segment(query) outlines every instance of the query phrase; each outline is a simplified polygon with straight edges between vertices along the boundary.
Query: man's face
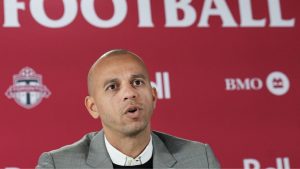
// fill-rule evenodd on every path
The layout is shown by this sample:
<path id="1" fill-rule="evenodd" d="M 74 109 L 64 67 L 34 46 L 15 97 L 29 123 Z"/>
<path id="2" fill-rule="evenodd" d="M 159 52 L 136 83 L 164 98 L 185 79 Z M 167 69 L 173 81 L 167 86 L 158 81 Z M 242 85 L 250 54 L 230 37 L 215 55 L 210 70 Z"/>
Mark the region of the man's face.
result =
<path id="1" fill-rule="evenodd" d="M 112 132 L 128 136 L 132 135 L 133 136 L 150 127 L 150 121 L 156 101 L 156 95 L 154 90 L 151 86 L 147 71 L 143 64 L 133 56 L 125 54 L 127 55 L 122 55 L 105 58 L 103 60 L 96 68 L 93 78 L 93 83 L 92 85 L 93 89 L 91 95 L 91 99 L 94 104 L 95 110 L 101 118 L 103 127 L 108 132 Z"/>

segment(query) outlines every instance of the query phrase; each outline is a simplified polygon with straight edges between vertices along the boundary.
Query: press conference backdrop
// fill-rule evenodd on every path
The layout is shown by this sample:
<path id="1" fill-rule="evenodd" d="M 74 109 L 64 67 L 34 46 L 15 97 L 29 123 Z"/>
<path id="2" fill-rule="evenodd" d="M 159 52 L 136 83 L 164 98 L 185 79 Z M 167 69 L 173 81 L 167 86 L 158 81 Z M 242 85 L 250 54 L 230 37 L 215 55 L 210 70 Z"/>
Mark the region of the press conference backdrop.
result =
<path id="1" fill-rule="evenodd" d="M 209 143 L 212 147 L 223 168 L 252 168 L 257 169 L 270 167 L 278 169 L 300 168 L 300 75 L 300 55 L 299 40 L 300 0 L 139 0 L 1 0 L 0 7 L 0 79 L 0 106 L 1 110 L 0 127 L 0 168 L 34 168 L 41 153 L 69 144 L 81 138 L 86 132 L 101 130 L 101 122 L 90 117 L 84 106 L 84 99 L 87 94 L 86 77 L 91 64 L 102 54 L 109 50 L 118 48 L 127 49 L 141 56 L 149 67 L 152 84 L 157 87 L 159 100 L 152 121 L 153 129 L 158 130 L 189 139 Z"/>

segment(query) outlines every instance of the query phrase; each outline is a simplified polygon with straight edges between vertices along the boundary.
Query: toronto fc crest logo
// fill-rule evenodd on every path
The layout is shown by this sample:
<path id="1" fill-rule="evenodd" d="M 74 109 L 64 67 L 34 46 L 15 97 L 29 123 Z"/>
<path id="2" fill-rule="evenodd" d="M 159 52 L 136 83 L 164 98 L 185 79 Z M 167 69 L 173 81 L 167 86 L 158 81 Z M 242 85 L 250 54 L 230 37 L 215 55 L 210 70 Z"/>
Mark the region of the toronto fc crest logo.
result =
<path id="1" fill-rule="evenodd" d="M 48 98 L 51 94 L 47 87 L 43 84 L 41 75 L 36 73 L 33 69 L 29 67 L 25 67 L 17 74 L 13 76 L 13 83 L 7 90 L 5 94 L 10 99 L 14 99 L 17 104 L 27 109 L 29 109 L 33 108 L 39 104 L 42 100 L 44 98 Z"/>

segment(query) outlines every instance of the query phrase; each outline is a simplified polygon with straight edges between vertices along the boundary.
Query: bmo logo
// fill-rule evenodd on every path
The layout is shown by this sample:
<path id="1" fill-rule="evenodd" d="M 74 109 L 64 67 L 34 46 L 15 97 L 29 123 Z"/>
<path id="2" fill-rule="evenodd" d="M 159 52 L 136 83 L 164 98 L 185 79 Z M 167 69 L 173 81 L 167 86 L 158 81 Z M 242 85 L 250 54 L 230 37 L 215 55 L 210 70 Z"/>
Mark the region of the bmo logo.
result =
<path id="1" fill-rule="evenodd" d="M 283 95 L 287 93 L 289 89 L 290 85 L 289 79 L 288 78 L 284 73 L 280 72 L 277 72 L 279 71 L 271 73 L 267 78 L 266 83 L 268 89 L 272 94 L 280 96 L 281 95 Z"/>
<path id="2" fill-rule="evenodd" d="M 226 91 L 244 91 L 242 90 L 251 91 L 255 91 L 262 90 L 263 88 L 264 82 L 261 78 L 255 77 L 251 78 L 243 78 L 245 79 L 237 78 L 225 78 L 225 87 Z M 282 72 L 278 71 L 274 71 L 268 75 L 265 81 L 266 86 L 269 92 L 277 96 L 281 96 L 287 93 L 290 87 L 290 83 L 288 77 Z"/>
<path id="3" fill-rule="evenodd" d="M 237 78 L 227 78 L 225 79 L 226 89 L 227 91 L 242 90 L 258 90 L 262 89 L 263 85 L 263 83 L 261 79 L 257 78 L 247 78 L 243 79 Z"/>

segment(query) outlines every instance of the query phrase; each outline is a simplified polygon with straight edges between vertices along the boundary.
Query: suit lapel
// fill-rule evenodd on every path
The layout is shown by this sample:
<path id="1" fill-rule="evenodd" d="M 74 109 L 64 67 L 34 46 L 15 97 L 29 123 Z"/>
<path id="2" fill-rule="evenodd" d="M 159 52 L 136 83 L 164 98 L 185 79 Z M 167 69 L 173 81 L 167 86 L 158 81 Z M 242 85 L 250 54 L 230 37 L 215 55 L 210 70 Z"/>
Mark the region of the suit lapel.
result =
<path id="1" fill-rule="evenodd" d="M 153 146 L 154 147 L 153 150 L 154 150 L 153 155 L 153 168 L 168 168 L 174 166 L 177 161 L 176 160 L 169 151 L 168 149 L 163 142 L 157 135 L 152 132 Z"/>
<path id="2" fill-rule="evenodd" d="M 87 158 L 87 164 L 88 164 L 93 167 L 98 168 L 113 168 L 112 163 L 110 159 L 109 155 L 106 149 L 104 141 L 104 134 L 103 130 L 100 131 L 91 139 L 89 151 Z"/>
<path id="3" fill-rule="evenodd" d="M 87 164 L 95 168 L 113 168 L 111 160 L 105 146 L 104 139 L 104 135 L 103 130 L 100 131 L 91 139 L 89 151 L 87 158 Z M 168 168 L 174 166 L 174 165 L 177 161 L 176 160 L 169 151 L 163 142 L 157 135 L 152 132 L 153 146 L 153 168 Z"/>

